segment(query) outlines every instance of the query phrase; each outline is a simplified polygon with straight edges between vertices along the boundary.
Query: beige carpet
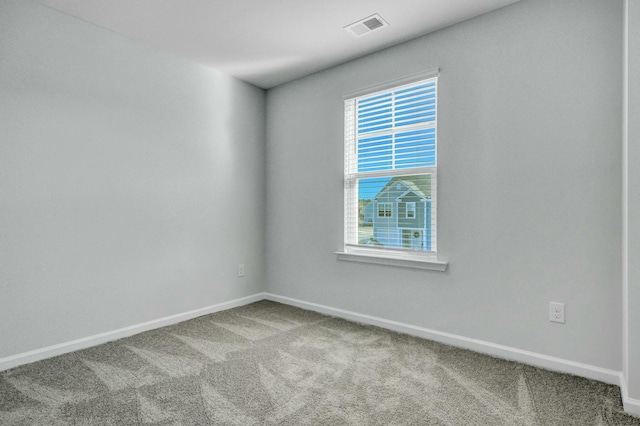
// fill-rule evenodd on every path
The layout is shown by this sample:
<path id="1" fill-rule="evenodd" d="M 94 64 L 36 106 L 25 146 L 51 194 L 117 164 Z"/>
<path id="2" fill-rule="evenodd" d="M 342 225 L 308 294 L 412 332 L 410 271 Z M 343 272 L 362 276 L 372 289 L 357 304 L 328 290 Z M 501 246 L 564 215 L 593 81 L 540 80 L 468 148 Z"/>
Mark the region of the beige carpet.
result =
<path id="1" fill-rule="evenodd" d="M 0 373 L 0 425 L 423 425 L 640 425 L 640 421 L 622 413 L 619 388 L 590 380 L 551 372 L 368 326 L 364 326 L 271 302 L 263 301 L 251 305 L 205 316 L 186 322 Z"/>

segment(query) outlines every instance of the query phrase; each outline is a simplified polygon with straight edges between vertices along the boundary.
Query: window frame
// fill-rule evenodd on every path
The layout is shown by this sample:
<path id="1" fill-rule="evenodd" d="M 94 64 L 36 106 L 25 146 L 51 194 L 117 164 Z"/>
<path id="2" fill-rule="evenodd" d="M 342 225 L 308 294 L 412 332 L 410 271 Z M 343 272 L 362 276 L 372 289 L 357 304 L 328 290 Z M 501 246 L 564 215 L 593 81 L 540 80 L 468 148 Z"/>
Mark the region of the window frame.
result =
<path id="1" fill-rule="evenodd" d="M 437 122 L 438 86 L 439 68 L 425 72 L 417 74 L 345 94 L 345 163 L 344 174 L 345 178 L 344 251 L 338 253 L 341 260 L 350 260 L 369 263 L 377 263 L 421 269 L 446 270 L 448 262 L 438 260 L 437 255 L 436 235 L 437 189 Z M 356 103 L 358 98 L 372 96 L 380 92 L 391 92 L 400 90 L 405 86 L 410 86 L 427 82 L 436 81 L 436 115 L 432 126 L 417 125 L 418 129 L 433 128 L 435 133 L 435 154 L 434 166 L 360 172 L 354 169 L 354 154 L 356 159 L 355 164 L 357 169 L 357 112 Z M 359 178 L 388 177 L 418 175 L 429 174 L 431 179 L 432 221 L 432 251 L 412 250 L 392 247 L 378 248 L 367 247 L 358 243 L 358 224 L 350 226 L 349 221 L 358 220 L 359 213 L 357 191 Z M 417 215 L 417 204 L 413 203 L 413 217 L 407 215 L 407 210 L 405 206 L 405 215 L 407 219 L 415 219 Z M 354 109 L 349 117 L 348 106 L 350 100 Z M 401 131 L 409 131 L 414 128 L 409 124 Z M 379 213 L 379 208 L 376 208 L 376 217 Z"/>

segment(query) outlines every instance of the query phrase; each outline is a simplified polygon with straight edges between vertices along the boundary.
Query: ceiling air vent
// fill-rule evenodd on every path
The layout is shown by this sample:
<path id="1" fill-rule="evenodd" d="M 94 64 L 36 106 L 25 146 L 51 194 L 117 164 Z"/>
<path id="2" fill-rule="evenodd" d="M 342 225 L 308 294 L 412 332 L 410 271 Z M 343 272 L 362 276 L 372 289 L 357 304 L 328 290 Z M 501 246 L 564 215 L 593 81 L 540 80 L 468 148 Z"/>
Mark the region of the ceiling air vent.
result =
<path id="1" fill-rule="evenodd" d="M 388 26 L 388 25 L 377 13 L 368 17 L 349 25 L 343 28 L 356 37 L 360 37 L 373 31 L 377 29 L 382 28 Z"/>

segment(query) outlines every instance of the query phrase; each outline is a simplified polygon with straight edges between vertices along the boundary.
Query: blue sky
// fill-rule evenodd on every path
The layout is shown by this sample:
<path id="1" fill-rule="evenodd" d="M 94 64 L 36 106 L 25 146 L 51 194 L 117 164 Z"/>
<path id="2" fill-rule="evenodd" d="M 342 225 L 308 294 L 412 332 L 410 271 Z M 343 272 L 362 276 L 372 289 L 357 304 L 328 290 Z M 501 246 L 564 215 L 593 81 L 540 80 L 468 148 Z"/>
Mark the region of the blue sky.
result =
<path id="1" fill-rule="evenodd" d="M 383 177 L 381 178 L 370 178 L 360 179 L 359 184 L 359 190 L 358 199 L 373 199 L 379 192 L 391 179 L 390 177 Z"/>

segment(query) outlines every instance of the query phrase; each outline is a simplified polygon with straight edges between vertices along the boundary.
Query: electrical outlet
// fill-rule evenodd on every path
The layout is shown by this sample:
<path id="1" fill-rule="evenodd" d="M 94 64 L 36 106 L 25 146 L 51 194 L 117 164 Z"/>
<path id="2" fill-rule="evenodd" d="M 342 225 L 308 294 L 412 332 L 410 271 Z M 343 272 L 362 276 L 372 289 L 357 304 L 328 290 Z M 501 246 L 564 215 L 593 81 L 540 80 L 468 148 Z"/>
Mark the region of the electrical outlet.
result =
<path id="1" fill-rule="evenodd" d="M 238 277 L 244 277 L 245 275 L 245 265 L 243 264 L 239 264 L 238 267 Z"/>
<path id="2" fill-rule="evenodd" d="M 565 323 L 565 307 L 564 303 L 550 302 L 549 307 L 549 321 L 561 323 Z"/>

